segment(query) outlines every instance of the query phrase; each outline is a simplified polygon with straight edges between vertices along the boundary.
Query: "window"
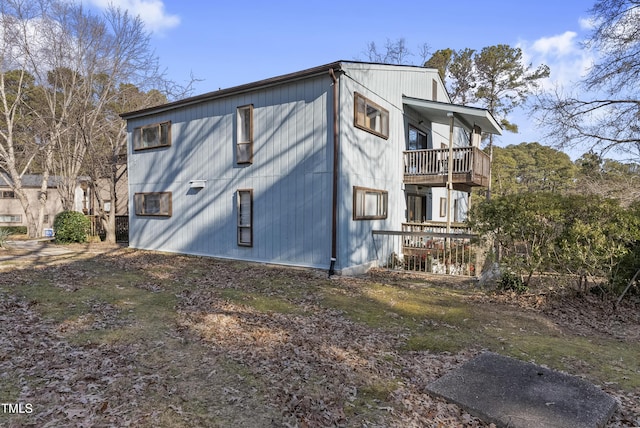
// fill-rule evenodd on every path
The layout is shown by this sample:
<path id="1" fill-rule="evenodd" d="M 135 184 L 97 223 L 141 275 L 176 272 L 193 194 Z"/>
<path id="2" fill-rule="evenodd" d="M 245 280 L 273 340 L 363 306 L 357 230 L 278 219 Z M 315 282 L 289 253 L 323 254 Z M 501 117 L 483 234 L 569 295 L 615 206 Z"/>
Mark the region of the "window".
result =
<path id="1" fill-rule="evenodd" d="M 353 187 L 353 220 L 387 219 L 388 192 L 381 190 L 370 189 L 361 187 Z"/>
<path id="2" fill-rule="evenodd" d="M 172 196 L 171 192 L 155 192 L 153 193 L 136 193 L 134 196 L 135 211 L 136 215 L 145 216 L 172 216 Z"/>
<path id="3" fill-rule="evenodd" d="M 164 122 L 160 123 L 141 127 L 134 129 L 134 150 L 152 149 L 153 148 L 171 146 L 171 122 Z"/>
<path id="4" fill-rule="evenodd" d="M 389 134 L 389 112 L 376 104 L 367 99 L 358 93 L 355 93 L 355 105 L 354 109 L 355 121 L 355 126 L 384 138 L 387 139 Z"/>
<path id="5" fill-rule="evenodd" d="M 15 198 L 15 193 L 12 191 L 0 191 L 0 198 L 6 198 L 11 199 Z"/>
<path id="6" fill-rule="evenodd" d="M 2 214 L 4 215 L 0 215 L 0 222 L 5 223 L 21 223 L 22 221 L 22 216 L 20 215 Z"/>
<path id="7" fill-rule="evenodd" d="M 407 222 L 413 222 L 418 223 L 426 221 L 426 197 L 422 195 L 413 194 L 409 194 L 407 197 Z"/>
<path id="8" fill-rule="evenodd" d="M 237 112 L 237 121 L 236 162 L 239 164 L 251 164 L 253 161 L 253 105 L 246 105 L 248 106 L 238 107 Z"/>
<path id="9" fill-rule="evenodd" d="M 408 150 L 420 150 L 427 149 L 427 135 L 423 132 L 412 126 L 409 126 L 408 145 Z"/>
<path id="10" fill-rule="evenodd" d="M 238 217 L 237 221 L 238 243 L 239 246 L 246 246 L 251 247 L 253 244 L 253 232 L 252 234 L 253 226 L 253 189 L 244 189 L 242 190 L 238 190 L 237 199 L 237 207 Z"/>
<path id="11" fill-rule="evenodd" d="M 437 97 L 438 91 L 438 84 L 436 80 L 434 79 L 432 79 L 432 99 L 433 101 L 437 101 L 438 99 L 438 95 Z"/>
<path id="12" fill-rule="evenodd" d="M 447 215 L 447 198 L 440 198 L 440 217 L 446 217 Z"/>

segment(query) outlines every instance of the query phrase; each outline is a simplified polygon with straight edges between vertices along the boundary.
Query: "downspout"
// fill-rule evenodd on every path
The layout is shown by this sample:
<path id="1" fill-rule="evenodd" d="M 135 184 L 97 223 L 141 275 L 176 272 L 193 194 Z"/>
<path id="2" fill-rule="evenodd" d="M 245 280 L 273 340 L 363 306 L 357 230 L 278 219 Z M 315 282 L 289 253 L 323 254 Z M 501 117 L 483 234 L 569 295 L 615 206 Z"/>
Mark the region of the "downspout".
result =
<path id="1" fill-rule="evenodd" d="M 329 68 L 329 73 L 333 82 L 333 120 L 332 124 L 333 128 L 333 166 L 332 199 L 332 220 L 331 243 L 331 254 L 330 265 L 328 275 L 330 277 L 335 274 L 335 264 L 337 260 L 337 246 L 338 200 L 338 181 L 339 177 L 338 173 L 339 159 L 339 140 L 338 117 L 338 82 L 333 68 Z"/>

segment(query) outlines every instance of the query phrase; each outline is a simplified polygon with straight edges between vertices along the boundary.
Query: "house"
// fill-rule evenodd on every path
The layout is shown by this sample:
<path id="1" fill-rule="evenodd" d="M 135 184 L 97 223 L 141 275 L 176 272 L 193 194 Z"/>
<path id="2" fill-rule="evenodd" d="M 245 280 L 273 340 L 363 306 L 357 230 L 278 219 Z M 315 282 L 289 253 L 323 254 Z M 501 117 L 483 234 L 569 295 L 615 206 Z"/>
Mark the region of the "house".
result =
<path id="1" fill-rule="evenodd" d="M 27 227 L 27 219 L 23 208 L 15 193 L 4 179 L 0 179 L 0 227 L 14 226 L 21 227 L 19 226 Z M 55 176 L 49 176 L 47 184 L 47 198 L 44 213 L 43 229 L 48 229 L 52 228 L 54 219 L 57 214 L 63 211 L 63 206 L 61 198 L 57 188 L 60 178 Z M 39 198 L 43 176 L 36 174 L 26 174 L 22 176 L 22 186 L 29 201 L 34 217 L 37 217 L 40 206 Z M 81 211 L 86 208 L 89 201 L 87 188 L 80 180 L 75 188 L 74 203 L 74 210 Z"/>
<path id="2" fill-rule="evenodd" d="M 374 230 L 398 231 L 407 225 L 439 220 L 449 233 L 457 220 L 464 220 L 471 188 L 489 183 L 489 157 L 479 149 L 480 133 L 501 133 L 500 126 L 486 110 L 451 104 L 437 70 L 419 67 L 341 61 L 121 115 L 126 120 L 129 137 L 128 161 L 131 247 L 262 262 L 319 268 L 346 274 L 364 271 L 377 263 L 379 256 L 373 237 Z"/>

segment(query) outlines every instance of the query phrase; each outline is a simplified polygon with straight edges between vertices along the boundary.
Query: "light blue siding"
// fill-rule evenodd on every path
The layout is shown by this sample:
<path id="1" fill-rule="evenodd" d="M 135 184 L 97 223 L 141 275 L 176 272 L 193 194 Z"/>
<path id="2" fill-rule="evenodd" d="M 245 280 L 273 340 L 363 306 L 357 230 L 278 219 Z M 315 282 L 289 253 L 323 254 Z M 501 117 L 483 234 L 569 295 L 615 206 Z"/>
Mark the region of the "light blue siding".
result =
<path id="1" fill-rule="evenodd" d="M 137 126 L 171 120 L 172 143 L 170 147 L 134 152 L 129 155 L 130 211 L 130 243 L 132 247 L 328 269 L 331 255 L 333 160 L 333 83 L 327 70 L 326 74 L 281 81 L 273 86 L 263 85 L 228 93 L 223 97 L 211 97 L 165 111 L 132 117 L 127 121 L 130 134 Z M 403 181 L 403 152 L 406 148 L 407 125 L 421 120 L 403 105 L 403 96 L 432 100 L 433 79 L 438 83 L 438 101 L 449 101 L 436 71 L 417 67 L 404 67 L 341 62 L 343 73 L 338 73 L 339 107 L 339 134 L 337 259 L 336 270 L 347 270 L 371 265 L 376 259 L 372 230 L 399 230 L 405 218 L 406 206 Z M 359 93 L 389 111 L 389 138 L 385 139 L 354 127 L 354 92 Z M 353 221 L 353 186 L 384 190 L 388 192 L 388 217 L 381 220 Z M 254 132 L 253 165 L 239 165 L 235 163 L 236 108 L 253 104 Z M 173 215 L 168 218 L 143 217 L 134 215 L 133 195 L 138 192 L 155 192 L 172 191 Z M 237 246 L 237 189 L 253 189 L 253 247 Z M 435 148 L 448 141 L 448 126 L 424 123 L 421 128 L 429 134 L 429 141 Z M 189 188 L 189 180 L 207 180 L 205 189 L 196 190 Z M 434 192 L 433 211 L 439 210 L 439 190 Z"/>
<path id="2" fill-rule="evenodd" d="M 172 143 L 170 147 L 134 152 L 129 154 L 130 205 L 133 214 L 133 195 L 138 192 L 172 191 L 173 214 L 168 218 L 131 215 L 130 246 L 139 248 L 327 268 L 330 256 L 331 204 L 331 152 L 327 145 L 327 103 L 330 97 L 331 81 L 328 76 L 277 86 L 184 107 L 165 113 L 129 121 L 129 130 L 144 124 L 172 120 Z M 234 161 L 235 146 L 236 108 L 248 104 L 254 105 L 254 156 L 252 165 L 237 165 Z M 253 189 L 253 248 L 237 246 L 236 191 L 245 188 Z M 205 188 L 197 190 L 189 188 L 189 180 L 207 179 Z"/>

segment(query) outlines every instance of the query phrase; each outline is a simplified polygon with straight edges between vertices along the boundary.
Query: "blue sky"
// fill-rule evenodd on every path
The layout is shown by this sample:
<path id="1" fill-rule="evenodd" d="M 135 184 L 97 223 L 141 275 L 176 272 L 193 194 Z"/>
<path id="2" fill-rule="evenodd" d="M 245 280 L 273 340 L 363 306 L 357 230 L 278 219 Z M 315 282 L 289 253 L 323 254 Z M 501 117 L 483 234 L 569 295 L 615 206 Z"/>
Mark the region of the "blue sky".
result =
<path id="1" fill-rule="evenodd" d="M 152 36 L 153 48 L 171 80 L 184 84 L 193 76 L 202 81 L 196 82 L 194 95 L 292 72 L 339 60 L 368 60 L 365 53 L 368 42 L 375 42 L 381 49 L 388 40 L 405 39 L 408 47 L 416 53 L 425 42 L 433 51 L 444 48 L 471 48 L 479 50 L 486 46 L 505 44 L 521 47 L 528 62 L 535 66 L 544 63 L 551 68 L 551 80 L 544 85 L 550 87 L 556 82 L 566 85 L 578 79 L 592 61 L 592 55 L 581 48 L 580 43 L 588 33 L 588 10 L 594 3 L 589 0 L 544 0 L 521 2 L 505 2 L 501 0 L 478 0 L 365 1 L 357 0 L 334 2 L 310 0 L 300 1 L 268 1 L 120 0 L 82 0 L 87 5 L 98 9 L 112 3 L 141 16 Z M 518 111 L 510 118 L 521 127 L 518 134 L 505 133 L 499 140 L 499 145 L 516 144 L 522 142 L 542 141 L 542 133 L 524 112 Z M 421 59 L 416 56 L 410 59 L 417 64 Z"/>

